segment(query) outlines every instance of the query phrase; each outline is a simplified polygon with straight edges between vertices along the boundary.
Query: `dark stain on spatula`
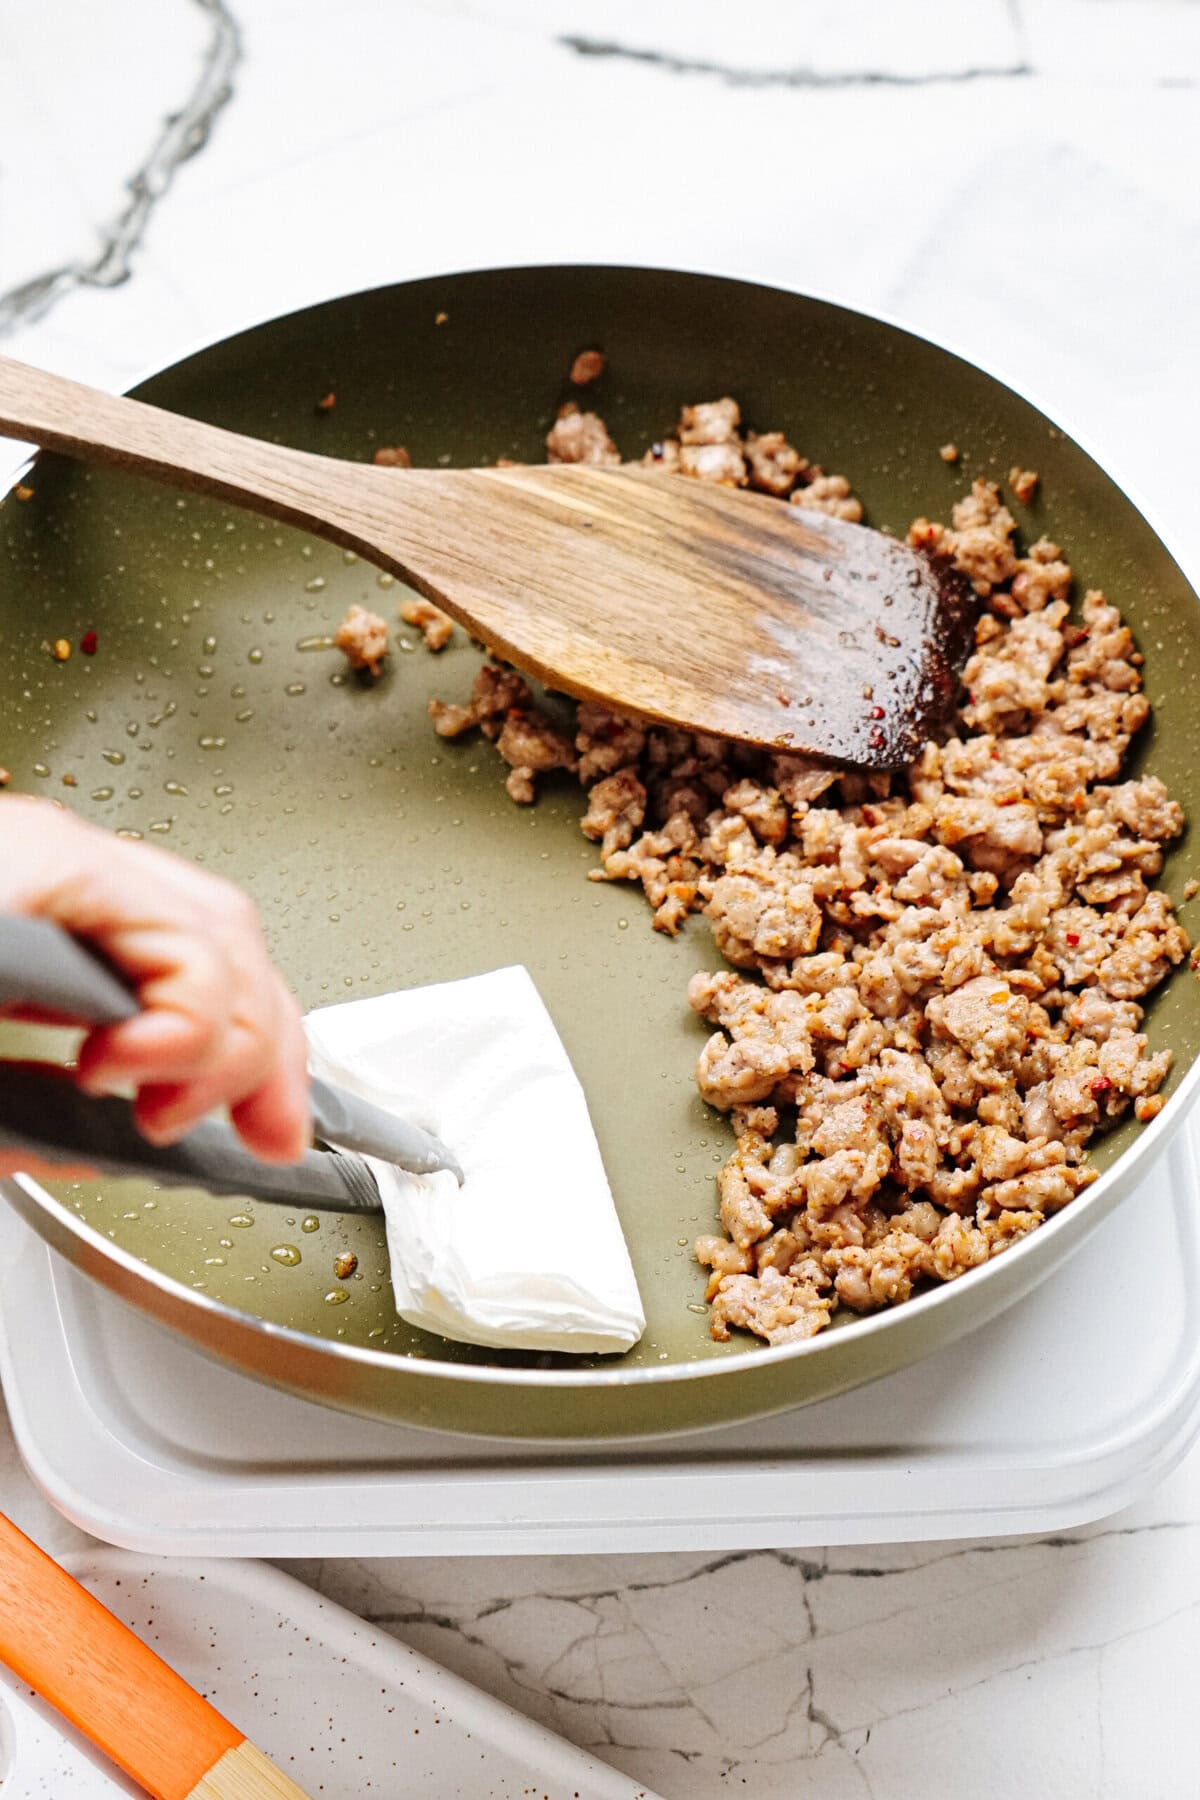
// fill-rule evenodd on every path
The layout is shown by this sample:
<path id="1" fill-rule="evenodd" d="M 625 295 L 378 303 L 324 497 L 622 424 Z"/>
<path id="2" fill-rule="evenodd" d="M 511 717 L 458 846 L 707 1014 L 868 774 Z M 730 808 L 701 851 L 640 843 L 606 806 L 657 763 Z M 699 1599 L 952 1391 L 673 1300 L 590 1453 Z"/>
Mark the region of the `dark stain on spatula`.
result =
<path id="1" fill-rule="evenodd" d="M 761 598 L 756 623 L 800 677 L 762 690 L 781 710 L 776 743 L 829 760 L 882 769 L 908 766 L 929 738 L 944 734 L 961 694 L 961 673 L 973 647 L 982 601 L 947 554 L 912 546 L 875 529 L 742 492 L 725 514 L 727 529 L 719 536 L 711 531 L 711 507 L 722 491 L 692 487 L 698 529 L 704 514 L 706 552 L 712 565 L 742 591 L 752 586 Z M 671 533 L 660 516 L 653 521 L 664 542 Z M 653 480 L 681 484 L 679 476 L 655 476 Z"/>

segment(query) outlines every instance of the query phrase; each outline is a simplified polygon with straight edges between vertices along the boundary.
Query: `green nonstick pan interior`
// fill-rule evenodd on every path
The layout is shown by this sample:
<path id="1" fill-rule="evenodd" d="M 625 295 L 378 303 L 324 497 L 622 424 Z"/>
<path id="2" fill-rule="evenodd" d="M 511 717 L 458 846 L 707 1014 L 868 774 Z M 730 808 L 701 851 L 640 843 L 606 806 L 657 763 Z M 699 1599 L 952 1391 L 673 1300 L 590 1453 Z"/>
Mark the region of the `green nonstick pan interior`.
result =
<path id="1" fill-rule="evenodd" d="M 719 960 L 699 919 L 675 941 L 654 932 L 639 889 L 586 881 L 596 853 L 577 830 L 584 795 L 567 775 L 543 777 L 537 805 L 518 809 L 503 793 L 503 765 L 485 740 L 438 741 L 426 716 L 429 697 L 463 698 L 480 659 L 462 634 L 438 657 L 406 626 L 379 682 L 363 684 L 323 642 L 355 600 L 395 620 L 402 589 L 364 563 L 296 531 L 137 479 L 42 457 L 27 480 L 34 497 L 0 506 L 0 757 L 17 789 L 54 796 L 94 820 L 199 859 L 253 893 L 278 960 L 306 1008 L 524 962 L 543 994 L 586 1091 L 647 1308 L 647 1334 L 627 1358 L 603 1360 L 606 1373 L 747 1361 L 748 1341 L 712 1342 L 690 1240 L 716 1219 L 715 1174 L 732 1144 L 728 1123 L 698 1100 L 690 1071 L 707 1030 L 685 1005 L 688 975 Z M 994 378 L 900 329 L 810 298 L 714 278 L 643 270 L 570 268 L 469 273 L 347 297 L 274 321 L 200 352 L 141 386 L 142 398 L 249 434 L 357 460 L 397 443 L 423 465 L 538 459 L 575 352 L 602 343 L 609 366 L 588 397 L 628 457 L 671 429 L 681 403 L 734 393 L 753 427 L 783 429 L 804 454 L 851 477 L 873 524 L 901 534 L 917 513 L 943 518 L 972 476 L 1033 466 L 1043 477 L 1034 507 L 1018 510 L 1023 535 L 1061 541 L 1082 587 L 1101 586 L 1132 620 L 1156 713 L 1133 762 L 1159 773 L 1190 814 L 1200 806 L 1195 675 L 1200 648 L 1200 608 L 1175 562 L 1129 500 L 1075 443 Z M 422 1365 L 588 1371 L 589 1361 L 459 1347 L 409 1328 L 394 1314 L 381 1224 L 113 1183 L 54 1192 L 108 1240 L 197 1296 L 307 1335 L 384 1354 L 400 1381 L 329 1378 L 326 1399 L 474 1429 L 567 1433 L 570 1385 L 487 1395 L 459 1414 L 440 1383 L 442 1414 L 414 1396 Z M 1151 1042 L 1174 1050 L 1176 1084 L 1200 1042 L 1200 989 L 1184 971 L 1151 1003 Z M 692 1423 L 697 1404 L 666 1384 L 637 1430 Z M 95 631 L 97 654 L 55 663 L 47 646 Z M 712 1417 L 763 1408 L 707 1382 Z M 1192 865 L 1186 837 L 1163 878 L 1177 902 Z M 1130 1122 L 1095 1150 L 1108 1168 L 1140 1131 Z M 782 1380 L 770 1404 L 812 1397 L 802 1380 Z M 578 1412 L 579 1435 L 621 1422 L 611 1397 L 602 1427 Z M 298 1384 L 264 1349 L 257 1372 Z M 359 1260 L 351 1278 L 337 1278 L 334 1258 L 351 1250 Z M 859 1379 L 851 1360 L 821 1391 Z M 9 1025 L 0 1048 L 13 1055 L 26 1040 Z M 951 439 L 963 450 L 954 468 L 937 453 Z M 831 1333 L 839 1342 L 865 1328 L 851 1319 Z"/>

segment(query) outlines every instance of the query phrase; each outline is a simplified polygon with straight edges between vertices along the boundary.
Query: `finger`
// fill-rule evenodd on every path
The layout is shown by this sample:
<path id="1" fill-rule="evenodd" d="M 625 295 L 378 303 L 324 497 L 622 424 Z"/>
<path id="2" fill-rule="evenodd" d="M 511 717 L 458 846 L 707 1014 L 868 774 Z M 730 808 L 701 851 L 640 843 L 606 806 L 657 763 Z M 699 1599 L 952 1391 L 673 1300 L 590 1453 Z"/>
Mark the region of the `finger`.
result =
<path id="1" fill-rule="evenodd" d="M 295 1162 L 310 1144 L 312 1132 L 307 1069 L 307 1047 L 298 1010 L 281 979 L 271 971 L 274 1006 L 270 1032 L 266 1035 L 241 1025 L 233 1032 L 228 1056 L 215 1068 L 191 1083 L 143 1085 L 134 1106 L 139 1129 L 154 1143 L 175 1141 L 216 1106 L 229 1104 L 233 1123 L 249 1149 L 269 1162 Z"/>
<path id="2" fill-rule="evenodd" d="M 289 1164 L 298 1161 L 311 1142 L 311 1124 L 305 1079 L 298 1080 L 296 1071 L 281 1063 L 265 1083 L 232 1110 L 232 1120 L 244 1143 L 259 1158 L 269 1163 Z"/>
<path id="3" fill-rule="evenodd" d="M 117 1025 L 95 1028 L 85 1039 L 78 1053 L 78 1082 L 87 1092 L 102 1093 L 140 1086 L 148 1079 L 195 1080 L 225 1060 L 230 1026 L 221 1014 L 227 999 L 213 995 L 212 1010 L 207 1016 L 171 1009 L 151 1009 Z"/>
<path id="4" fill-rule="evenodd" d="M 312 1127 L 307 1044 L 299 1007 L 280 976 L 274 974 L 279 996 L 279 1027 L 276 1066 L 262 1086 L 232 1109 L 233 1122 L 247 1147 L 267 1161 L 288 1163 L 297 1160 L 311 1143 Z"/>
<path id="5" fill-rule="evenodd" d="M 271 1080 L 285 1051 L 294 1057 L 293 1039 L 300 1033 L 294 1005 L 282 981 L 270 964 L 263 944 L 257 969 L 234 975 L 240 989 L 236 1015 L 222 1040 L 219 1053 L 192 1077 L 177 1081 L 154 1080 L 141 1084 L 134 1112 L 140 1128 L 153 1143 L 172 1143 L 217 1106 L 237 1107 Z M 301 1121 L 293 1117 L 292 1126 L 298 1132 Z"/>
<path id="6" fill-rule="evenodd" d="M 176 1081 L 150 1080 L 139 1085 L 134 1111 L 139 1128 L 150 1141 L 161 1144 L 174 1142 L 215 1108 L 235 1105 L 259 1087 L 268 1077 L 275 1063 L 272 1049 L 257 1029 L 251 1030 L 239 1022 L 227 1033 L 219 1059 L 193 1078 Z"/>

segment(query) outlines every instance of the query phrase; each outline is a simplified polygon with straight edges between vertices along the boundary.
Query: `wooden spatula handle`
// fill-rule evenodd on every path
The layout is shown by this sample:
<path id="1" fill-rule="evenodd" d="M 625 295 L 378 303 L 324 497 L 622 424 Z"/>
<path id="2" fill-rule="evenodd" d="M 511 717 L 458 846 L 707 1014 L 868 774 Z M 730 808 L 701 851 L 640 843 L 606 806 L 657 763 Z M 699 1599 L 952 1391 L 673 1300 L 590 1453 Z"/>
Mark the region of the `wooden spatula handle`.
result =
<path id="1" fill-rule="evenodd" d="M 249 438 L 124 397 L 115 396 L 0 355 L 0 435 L 31 441 L 45 448 L 147 474 L 172 485 L 248 506 L 288 522 L 324 532 L 342 542 L 358 542 L 352 529 L 355 487 L 384 473 Z"/>
<path id="2" fill-rule="evenodd" d="M 6 1518 L 0 1515 L 0 1658 L 156 1800 L 306 1800 L 302 1792 L 129 1629 Z"/>

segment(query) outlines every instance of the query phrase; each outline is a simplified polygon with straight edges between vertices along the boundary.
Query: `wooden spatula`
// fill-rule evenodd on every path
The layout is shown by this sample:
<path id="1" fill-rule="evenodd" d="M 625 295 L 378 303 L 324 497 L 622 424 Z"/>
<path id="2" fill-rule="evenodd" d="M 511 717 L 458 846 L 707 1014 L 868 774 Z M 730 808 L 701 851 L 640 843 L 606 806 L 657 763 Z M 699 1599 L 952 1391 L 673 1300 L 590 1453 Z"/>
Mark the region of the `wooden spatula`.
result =
<path id="1" fill-rule="evenodd" d="M 252 440 L 0 358 L 0 432 L 86 459 L 116 464 L 267 513 L 353 549 L 434 599 L 497 655 L 568 693 L 678 726 L 870 768 L 908 763 L 953 704 L 978 605 L 968 586 L 948 565 L 877 532 L 756 495 L 638 468 L 535 467 L 459 470 L 391 470 L 339 461 Z"/>
<path id="2" fill-rule="evenodd" d="M 155 1800 L 309 1800 L 305 1793 L 107 1609 L 6 1518 L 0 1515 L 0 1658 Z"/>

